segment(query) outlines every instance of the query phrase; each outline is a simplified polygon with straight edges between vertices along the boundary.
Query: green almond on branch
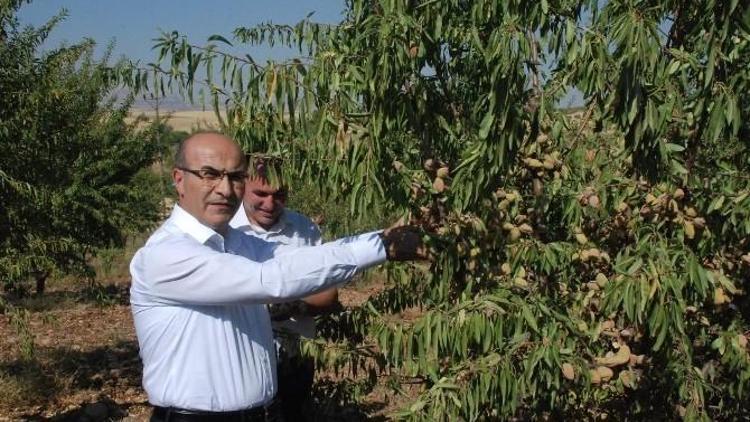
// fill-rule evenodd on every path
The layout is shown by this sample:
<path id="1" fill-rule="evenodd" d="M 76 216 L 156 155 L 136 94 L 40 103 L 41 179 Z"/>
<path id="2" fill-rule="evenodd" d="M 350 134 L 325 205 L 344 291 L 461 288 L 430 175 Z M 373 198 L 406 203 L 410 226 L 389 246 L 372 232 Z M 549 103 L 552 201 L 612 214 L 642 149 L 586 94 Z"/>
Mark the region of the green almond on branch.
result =
<path id="1" fill-rule="evenodd" d="M 575 234 L 575 238 L 578 243 L 582 245 L 585 245 L 587 242 L 588 244 L 588 239 L 585 234 L 579 232 Z"/>
<path id="2" fill-rule="evenodd" d="M 515 242 L 516 241 L 520 238 L 522 234 L 519 228 L 514 226 L 509 230 L 509 234 L 508 236 L 511 242 Z"/>
<path id="3" fill-rule="evenodd" d="M 533 158 L 525 158 L 524 160 L 523 158 L 523 163 L 528 167 L 532 169 L 536 169 L 543 168 L 544 166 L 542 162 L 537 159 Z"/>
<path id="4" fill-rule="evenodd" d="M 599 365 L 607 367 L 614 367 L 623 365 L 629 362 L 631 354 L 629 346 L 622 344 L 616 353 L 612 355 L 603 357 L 596 357 L 595 362 Z"/>

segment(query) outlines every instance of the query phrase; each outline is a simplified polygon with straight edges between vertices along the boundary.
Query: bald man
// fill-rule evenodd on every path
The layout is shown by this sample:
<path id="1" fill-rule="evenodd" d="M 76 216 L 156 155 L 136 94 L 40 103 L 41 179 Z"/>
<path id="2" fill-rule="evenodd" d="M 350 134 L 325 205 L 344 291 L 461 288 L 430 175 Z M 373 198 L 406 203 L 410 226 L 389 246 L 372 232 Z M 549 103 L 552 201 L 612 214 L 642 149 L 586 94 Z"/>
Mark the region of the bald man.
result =
<path id="1" fill-rule="evenodd" d="M 244 155 L 233 140 L 217 133 L 198 133 L 183 141 L 178 149 L 172 174 L 179 199 L 170 216 L 137 252 L 131 263 L 131 306 L 143 364 L 143 385 L 154 408 L 152 421 L 266 421 L 267 408 L 276 394 L 276 365 L 270 319 L 265 304 L 299 299 L 346 282 L 359 272 L 390 259 L 400 260 L 420 258 L 419 237 L 408 229 L 369 233 L 314 247 L 301 248 L 274 259 L 273 244 L 244 234 L 230 227 L 228 223 L 239 207 L 247 177 Z"/>

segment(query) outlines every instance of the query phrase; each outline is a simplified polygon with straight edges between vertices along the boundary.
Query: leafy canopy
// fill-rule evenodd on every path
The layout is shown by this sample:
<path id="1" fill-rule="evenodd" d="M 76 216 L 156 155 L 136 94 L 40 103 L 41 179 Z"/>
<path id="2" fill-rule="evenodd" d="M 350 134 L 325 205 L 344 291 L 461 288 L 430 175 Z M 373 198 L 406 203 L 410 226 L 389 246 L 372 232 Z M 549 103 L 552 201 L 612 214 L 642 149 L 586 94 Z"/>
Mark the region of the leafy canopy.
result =
<path id="1" fill-rule="evenodd" d="M 5 288 L 22 289 L 29 278 L 36 278 L 42 290 L 45 278 L 57 272 L 90 273 L 87 261 L 97 248 L 121 243 L 125 232 L 141 230 L 155 221 L 160 199 L 151 187 L 156 181 L 146 168 L 155 158 L 157 146 L 124 122 L 130 103 L 117 104 L 111 95 L 114 85 L 106 56 L 98 61 L 93 58 L 94 41 L 88 40 L 42 54 L 37 50 L 64 15 L 64 11 L 39 28 L 20 28 L 16 15 L 21 1 L 2 1 L 0 5 L 0 150 L 0 271 Z"/>
<path id="2" fill-rule="evenodd" d="M 232 40 L 216 35 L 201 46 L 172 31 L 156 42 L 158 62 L 146 68 L 132 67 L 120 75 L 134 88 L 156 91 L 175 89 L 192 98 L 195 92 L 212 102 L 225 128 L 250 150 L 282 153 L 302 178 L 314 174 L 324 191 L 344 199 L 353 213 L 367 214 L 380 207 L 408 215 L 429 230 L 435 258 L 430 267 L 393 267 L 387 289 L 360 308 L 338 316 L 326 330 L 330 342 L 309 342 L 305 349 L 330 368 L 369 372 L 370 388 L 378 373 L 389 375 L 396 392 L 408 382 L 420 386 L 395 417 L 422 420 L 472 420 L 539 416 L 589 418 L 604 416 L 666 419 L 675 415 L 703 419 L 747 417 L 750 362 L 747 345 L 749 306 L 745 293 L 750 267 L 750 195 L 747 142 L 750 137 L 750 9 L 741 1 L 610 0 L 466 1 L 350 0 L 340 25 L 322 25 L 305 20 L 293 26 L 267 24 L 234 30 Z M 237 48 L 279 44 L 297 49 L 299 57 L 260 64 L 250 55 L 228 53 L 227 44 Z M 557 106 L 568 90 L 575 88 L 584 95 L 584 109 L 574 114 Z"/>

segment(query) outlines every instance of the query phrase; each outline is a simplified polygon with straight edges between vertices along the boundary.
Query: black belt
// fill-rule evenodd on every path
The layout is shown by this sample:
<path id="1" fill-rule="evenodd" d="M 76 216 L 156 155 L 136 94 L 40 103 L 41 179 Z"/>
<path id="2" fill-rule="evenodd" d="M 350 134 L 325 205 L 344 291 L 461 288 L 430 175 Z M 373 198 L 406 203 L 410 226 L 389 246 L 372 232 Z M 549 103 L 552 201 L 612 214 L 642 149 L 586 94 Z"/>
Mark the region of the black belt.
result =
<path id="1" fill-rule="evenodd" d="M 266 409 L 263 407 L 258 407 L 234 411 L 220 412 L 198 411 L 154 406 L 152 417 L 152 421 L 156 420 L 164 422 L 225 422 L 266 422 Z"/>

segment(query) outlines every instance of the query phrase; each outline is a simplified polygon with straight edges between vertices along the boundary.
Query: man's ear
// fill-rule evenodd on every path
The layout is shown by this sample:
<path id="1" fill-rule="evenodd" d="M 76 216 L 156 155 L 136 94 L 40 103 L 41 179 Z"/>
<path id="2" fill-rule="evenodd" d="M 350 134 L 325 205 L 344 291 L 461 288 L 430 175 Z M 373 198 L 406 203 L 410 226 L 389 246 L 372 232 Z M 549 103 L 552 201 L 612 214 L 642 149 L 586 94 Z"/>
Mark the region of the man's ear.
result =
<path id="1" fill-rule="evenodd" d="M 173 183 L 178 193 L 178 195 L 181 199 L 184 195 L 184 185 L 183 187 L 184 179 L 184 172 L 180 170 L 175 168 L 172 172 Z"/>

